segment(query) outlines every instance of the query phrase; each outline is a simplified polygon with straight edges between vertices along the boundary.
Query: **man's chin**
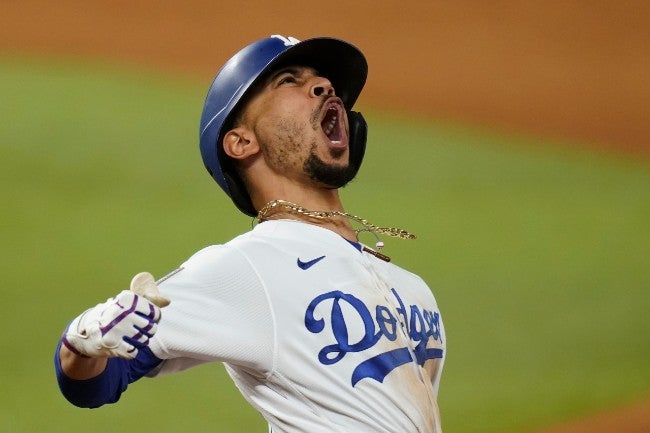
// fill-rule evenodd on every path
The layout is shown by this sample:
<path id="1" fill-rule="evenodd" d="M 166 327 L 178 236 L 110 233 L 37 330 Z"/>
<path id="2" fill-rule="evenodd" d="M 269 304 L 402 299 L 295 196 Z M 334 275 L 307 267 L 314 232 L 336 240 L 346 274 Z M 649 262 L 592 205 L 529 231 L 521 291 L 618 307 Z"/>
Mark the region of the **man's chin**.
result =
<path id="1" fill-rule="evenodd" d="M 329 155 L 333 160 L 338 161 L 342 159 L 345 155 L 347 151 L 347 147 L 339 148 L 330 147 L 329 150 Z"/>
<path id="2" fill-rule="evenodd" d="M 321 183 L 330 188 L 339 188 L 344 186 L 350 182 L 356 176 L 357 168 L 352 166 L 348 163 L 326 163 L 314 155 L 311 155 L 305 162 L 304 167 L 305 171 L 310 178 Z"/>

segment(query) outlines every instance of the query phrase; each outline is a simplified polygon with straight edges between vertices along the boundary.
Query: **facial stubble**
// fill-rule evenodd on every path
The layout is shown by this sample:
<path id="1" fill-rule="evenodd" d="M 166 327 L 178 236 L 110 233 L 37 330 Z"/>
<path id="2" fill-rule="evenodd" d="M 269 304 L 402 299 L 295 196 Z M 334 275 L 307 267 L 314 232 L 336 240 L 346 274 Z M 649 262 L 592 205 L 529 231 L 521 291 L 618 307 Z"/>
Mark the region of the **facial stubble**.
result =
<path id="1" fill-rule="evenodd" d="M 335 189 L 343 187 L 353 180 L 358 170 L 349 160 L 343 161 L 345 157 L 345 149 L 329 149 L 330 158 L 339 163 L 330 163 L 326 162 L 318 156 L 318 145 L 315 138 L 310 145 L 309 154 L 302 166 L 303 171 L 308 178 L 321 184 L 328 188 Z M 298 137 L 305 137 L 305 127 L 284 120 L 276 124 L 276 136 L 274 141 L 283 142 L 285 146 L 277 147 L 271 153 L 269 147 L 262 146 L 263 150 L 276 167 L 289 166 L 300 152 L 302 147 Z M 320 128 L 317 115 L 312 115 L 312 128 L 317 132 Z"/>

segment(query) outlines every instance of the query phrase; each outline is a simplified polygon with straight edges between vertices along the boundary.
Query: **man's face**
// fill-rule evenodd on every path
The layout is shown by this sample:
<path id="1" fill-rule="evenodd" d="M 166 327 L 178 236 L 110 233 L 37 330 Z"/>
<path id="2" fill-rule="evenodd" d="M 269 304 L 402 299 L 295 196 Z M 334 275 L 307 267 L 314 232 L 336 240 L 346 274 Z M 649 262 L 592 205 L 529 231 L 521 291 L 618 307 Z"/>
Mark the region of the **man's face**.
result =
<path id="1" fill-rule="evenodd" d="M 279 69 L 271 74 L 248 103 L 243 118 L 244 123 L 252 129 L 257 138 L 266 162 L 274 172 L 300 182 L 315 182 L 322 186 L 337 188 L 345 185 L 353 178 L 356 171 L 349 163 L 349 139 L 347 117 L 342 101 L 335 95 L 335 90 L 327 79 L 319 76 L 313 68 L 293 66 Z"/>

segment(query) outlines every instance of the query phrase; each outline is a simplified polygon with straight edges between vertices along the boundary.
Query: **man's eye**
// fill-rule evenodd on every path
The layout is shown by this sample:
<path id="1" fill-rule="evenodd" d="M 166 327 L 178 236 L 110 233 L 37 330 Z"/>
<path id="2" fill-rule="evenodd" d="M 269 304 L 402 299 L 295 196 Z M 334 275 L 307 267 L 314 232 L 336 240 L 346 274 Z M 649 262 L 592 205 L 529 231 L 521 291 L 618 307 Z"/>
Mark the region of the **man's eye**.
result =
<path id="1" fill-rule="evenodd" d="M 281 77 L 280 77 L 278 81 L 278 85 L 289 84 L 290 84 L 296 83 L 296 78 L 292 75 L 286 75 Z"/>

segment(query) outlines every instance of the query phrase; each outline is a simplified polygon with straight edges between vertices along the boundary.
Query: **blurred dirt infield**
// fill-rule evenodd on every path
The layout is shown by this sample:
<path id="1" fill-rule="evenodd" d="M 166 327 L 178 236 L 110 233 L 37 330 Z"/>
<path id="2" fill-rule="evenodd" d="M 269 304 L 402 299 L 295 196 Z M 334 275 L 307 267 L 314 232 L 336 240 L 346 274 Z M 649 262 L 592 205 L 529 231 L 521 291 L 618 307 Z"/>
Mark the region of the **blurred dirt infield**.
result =
<path id="1" fill-rule="evenodd" d="M 386 1 L 366 0 L 317 2 L 293 1 L 236 1 L 187 0 L 182 2 L 109 0 L 83 1 L 4 0 L 0 17 L 0 51 L 24 51 L 108 58 L 191 73 L 208 85 L 218 66 L 245 43 L 276 32 L 301 38 L 318 35 L 338 36 L 355 43 L 366 53 L 370 64 L 369 81 L 360 100 L 361 104 L 409 112 L 419 116 L 469 122 L 508 131 L 532 133 L 539 136 L 572 140 L 596 147 L 615 148 L 628 153 L 650 155 L 650 2 L 643 1 L 587 0 L 533 2 L 495 1 Z"/>
<path id="2" fill-rule="evenodd" d="M 569 423 L 535 432 L 536 433 L 646 433 L 650 432 L 650 401 L 644 401 L 623 409 L 612 410 L 579 419 Z"/>
<path id="3" fill-rule="evenodd" d="M 355 43 L 366 53 L 370 66 L 369 80 L 359 102 L 363 105 L 410 113 L 419 117 L 467 122 L 502 130 L 568 140 L 645 157 L 650 155 L 650 1 L 571 1 L 550 0 L 545 2 L 417 1 L 387 2 L 368 0 L 312 3 L 288 1 L 228 2 L 189 0 L 182 2 L 80 1 L 60 0 L 56 2 L 4 0 L 0 17 L 0 53 L 29 53 L 106 59 L 190 74 L 208 86 L 218 66 L 246 43 L 277 32 L 302 38 L 318 35 L 337 36 Z M 542 433 L 590 432 L 642 433 L 650 431 L 650 401 L 625 410 L 601 415 Z"/>

